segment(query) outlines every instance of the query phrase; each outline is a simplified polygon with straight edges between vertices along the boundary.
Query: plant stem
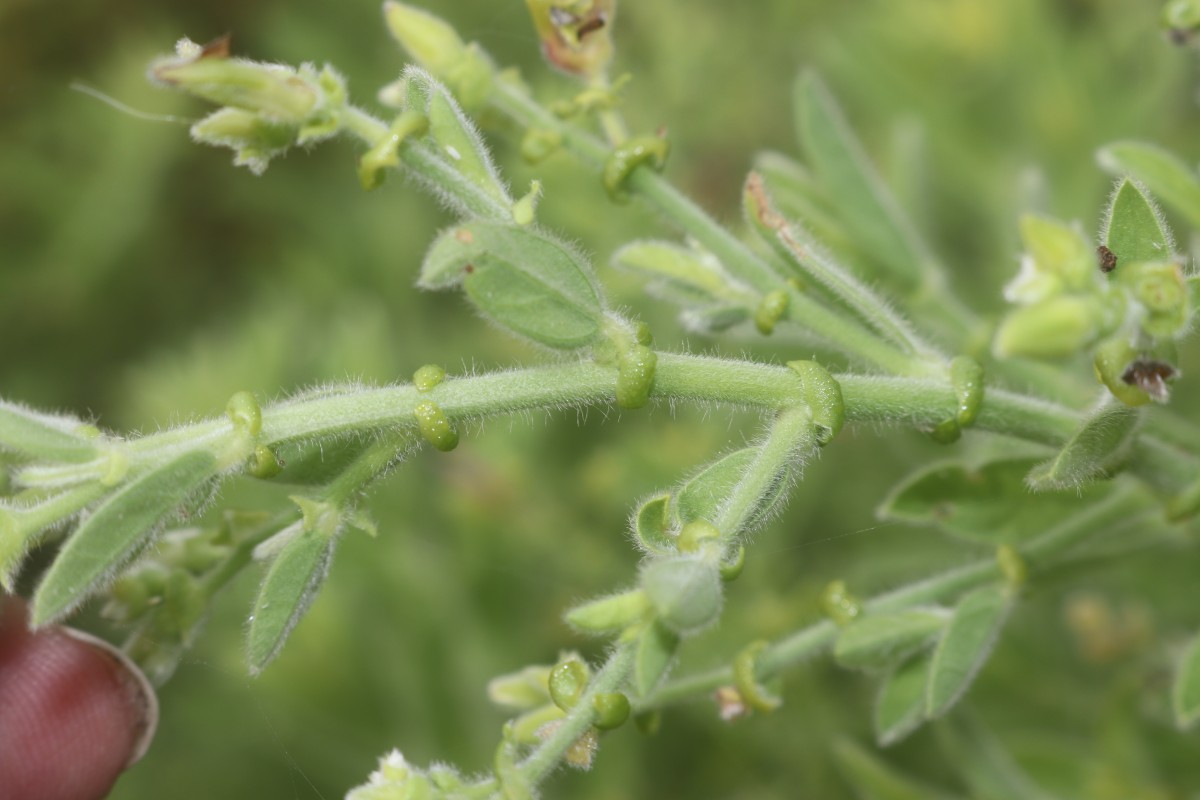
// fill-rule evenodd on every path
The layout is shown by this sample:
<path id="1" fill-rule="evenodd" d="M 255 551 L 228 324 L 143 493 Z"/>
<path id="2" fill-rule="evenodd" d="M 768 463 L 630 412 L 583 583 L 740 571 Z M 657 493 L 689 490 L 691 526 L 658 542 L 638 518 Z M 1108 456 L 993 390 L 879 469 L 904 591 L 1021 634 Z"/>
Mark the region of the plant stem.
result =
<path id="1" fill-rule="evenodd" d="M 1042 571 L 1062 563 L 1064 554 L 1089 537 L 1144 511 L 1147 501 L 1144 495 L 1129 485 L 1122 484 L 1106 498 L 1034 539 L 1019 549 L 1021 556 L 1036 570 Z M 863 609 L 868 613 L 891 612 L 924 604 L 951 599 L 967 591 L 1000 579 L 1003 575 L 995 558 L 986 558 L 884 594 L 866 602 Z M 767 680 L 832 648 L 841 629 L 829 619 L 823 619 L 779 640 L 763 651 L 756 661 L 756 678 Z M 727 666 L 670 681 L 637 703 L 637 711 L 642 712 L 703 696 L 734 681 L 733 668 Z"/>
<path id="2" fill-rule="evenodd" d="M 563 753 L 583 735 L 594 722 L 596 714 L 592 703 L 596 695 L 619 690 L 627 680 L 633 668 L 635 648 L 633 644 L 619 644 L 611 654 L 603 667 L 596 673 L 579 699 L 550 735 L 517 767 L 531 785 L 537 785 L 561 762 Z"/>
<path id="3" fill-rule="evenodd" d="M 732 537 L 742 530 L 758 508 L 762 501 L 779 482 L 788 480 L 788 472 L 816 448 L 816 433 L 810 409 L 805 406 L 782 409 L 769 431 L 766 440 L 758 449 L 758 454 L 718 510 L 717 517 L 713 522 L 725 537 Z"/>
<path id="4" fill-rule="evenodd" d="M 434 400 L 450 421 L 456 422 L 535 409 L 552 409 L 612 403 L 617 379 L 616 368 L 582 361 L 484 375 L 448 379 L 428 393 L 420 393 L 410 384 L 300 398 L 263 409 L 260 442 L 269 445 L 313 438 L 375 433 L 388 428 L 415 429 L 414 407 L 423 400 Z M 796 405 L 801 393 L 798 378 L 791 369 L 743 361 L 659 352 L 652 399 L 726 403 L 740 407 L 778 409 Z M 901 423 L 925 429 L 954 414 L 957 403 L 948 383 L 924 379 L 839 375 L 848 422 Z M 989 390 L 975 427 L 1051 446 L 1062 446 L 1082 420 L 1075 411 L 1010 392 Z M 129 441 L 125 446 L 131 462 L 161 463 L 184 451 L 204 447 L 217 451 L 234 432 L 228 419 L 220 418 Z M 1195 478 L 1196 458 L 1144 434 L 1135 442 L 1131 470 L 1160 487 L 1177 492 Z"/>

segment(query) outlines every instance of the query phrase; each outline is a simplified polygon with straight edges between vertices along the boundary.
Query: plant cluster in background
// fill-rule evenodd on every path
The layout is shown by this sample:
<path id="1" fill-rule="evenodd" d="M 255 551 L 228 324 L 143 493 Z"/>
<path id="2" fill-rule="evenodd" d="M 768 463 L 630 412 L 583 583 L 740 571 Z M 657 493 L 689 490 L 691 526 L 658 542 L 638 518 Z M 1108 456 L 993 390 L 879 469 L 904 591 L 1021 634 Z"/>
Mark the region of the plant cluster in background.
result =
<path id="1" fill-rule="evenodd" d="M 1177 645 L 1196 621 L 1184 613 L 1152 648 L 1146 627 L 1093 594 L 1071 594 L 1064 615 L 1084 654 L 1097 661 L 1150 652 L 1160 684 L 1139 685 L 1146 720 L 1125 712 L 1115 740 L 1128 749 L 1137 726 L 1156 726 L 1155 748 L 1092 764 L 1045 756 L 962 702 L 1004 636 L 1055 636 L 1011 620 L 1062 582 L 1162 557 L 1187 561 L 1200 504 L 1200 427 L 1167 406 L 1180 387 L 1199 285 L 1157 202 L 1191 226 L 1200 221 L 1200 180 L 1180 159 L 1153 145 L 1122 141 L 1102 148 L 1099 160 L 1118 180 L 1093 229 L 1023 207 L 1018 227 L 1023 255 L 998 318 L 978 313 L 956 292 L 954 272 L 919 231 L 922 226 L 873 162 L 820 77 L 805 72 L 792 92 L 802 157 L 763 152 L 741 185 L 743 225 L 723 226 L 665 176 L 674 134 L 665 127 L 640 133 L 622 111 L 630 77 L 613 72 L 615 3 L 529 0 L 543 56 L 576 83 L 551 101 L 431 12 L 389 0 L 383 19 L 414 63 L 377 94 L 384 116 L 355 105 L 347 78 L 329 66 L 269 64 L 233 57 L 228 37 L 201 46 L 185 39 L 149 69 L 152 80 L 218 106 L 190 128 L 196 141 L 233 150 L 234 162 L 258 175 L 288 151 L 340 136 L 358 141 L 357 183 L 375 191 L 399 170 L 441 202 L 453 217 L 424 253 L 417 286 L 460 292 L 478 317 L 530 344 L 523 366 L 501 372 L 416 365 L 408 383 L 330 383 L 271 402 L 255 391 L 233 391 L 222 415 L 128 437 L 7 400 L 0 407 L 5 493 L 0 510 L 0 575 L 7 589 L 31 588 L 35 623 L 57 621 L 99 596 L 104 617 L 125 630 L 125 649 L 163 684 L 185 660 L 218 594 L 256 563 L 262 574 L 246 623 L 246 659 L 256 675 L 282 652 L 355 529 L 384 540 L 399 517 L 376 522 L 365 491 L 423 445 L 448 454 L 487 419 L 517 414 L 612 409 L 654 451 L 665 424 L 638 420 L 658 407 L 753 413 L 757 421 L 741 446 L 697 448 L 686 476 L 619 487 L 637 501 L 628 522 L 641 562 L 587 600 L 574 585 L 563 618 L 583 639 L 558 631 L 559 655 L 490 680 L 487 697 L 508 713 L 486 768 L 387 754 L 351 800 L 421 797 L 530 797 L 560 764 L 588 769 L 629 733 L 608 734 L 626 724 L 670 741 L 672 705 L 711 697 L 713 719 L 782 716 L 829 738 L 785 681 L 812 670 L 815 655 L 869 679 L 873 700 L 867 713 L 877 746 L 890 747 L 929 725 L 945 762 L 919 752 L 901 759 L 845 736 L 830 751 L 843 783 L 862 796 L 1048 796 L 1087 783 L 1116 793 L 1167 791 L 1196 775 L 1179 757 L 1189 729 L 1200 717 L 1200 639 Z M 753 563 L 789 496 L 816 503 L 796 482 L 826 470 L 848 485 L 839 502 L 864 505 L 850 466 L 836 463 L 836 450 L 879 428 L 917 432 L 905 445 L 910 471 L 877 506 L 880 521 L 932 527 L 949 535 L 951 569 L 909 564 L 899 580 L 869 547 L 857 574 L 802 565 L 801 614 Z M 573 180 L 592 182 L 585 218 L 637 204 L 655 209 L 667 225 L 614 242 L 611 278 L 545 220 L 556 202 L 549 176 L 512 189 L 485 144 L 481 128 L 502 134 L 533 172 L 570 157 Z M 468 532 L 493 513 L 535 521 L 551 497 L 488 488 L 486 472 L 467 464 L 452 471 L 449 518 Z M 431 626 L 423 655 L 459 653 L 471 625 L 501 629 L 486 613 L 461 608 Z M 1049 668 L 1015 651 L 996 660 L 1031 697 L 1026 710 L 1035 717 Z M 586 557 L 590 525 L 546 545 L 550 560 L 524 572 L 545 579 L 554 564 Z M 674 311 L 642 319 L 611 296 L 628 277 Z M 754 343 L 754 355 L 735 358 L 688 353 L 692 336 Z M 1171 3 L 1165 11 L 1173 39 L 1190 42 L 1190 4 Z M 558 615 L 533 591 L 529 606 L 498 609 L 546 624 Z M 406 655 L 370 648 L 366 669 L 388 674 Z M 589 469 L 572 448 L 559 468 L 585 484 Z M 485 726 L 444 727 L 448 737 L 473 741 Z M 717 628 L 742 603 L 748 582 L 751 611 Z M 428 571 L 417 548 L 405 554 L 415 573 Z M 550 456 L 517 454 L 547 472 Z M 845 713 L 834 697 L 821 713 Z"/>

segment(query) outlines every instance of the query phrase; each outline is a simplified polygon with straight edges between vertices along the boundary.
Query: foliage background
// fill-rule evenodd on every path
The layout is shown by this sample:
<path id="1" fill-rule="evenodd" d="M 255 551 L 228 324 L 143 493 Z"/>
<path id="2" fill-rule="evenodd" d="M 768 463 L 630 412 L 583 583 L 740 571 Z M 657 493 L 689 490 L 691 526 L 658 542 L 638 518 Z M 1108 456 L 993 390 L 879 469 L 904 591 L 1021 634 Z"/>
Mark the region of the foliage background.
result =
<path id="1" fill-rule="evenodd" d="M 260 179 L 230 167 L 228 153 L 189 145 L 184 127 L 133 120 L 66 88 L 76 78 L 140 108 L 195 117 L 201 108 L 144 83 L 144 65 L 184 34 L 200 42 L 231 30 L 236 53 L 260 59 L 335 63 L 363 104 L 402 67 L 374 1 L 173 3 L 6 0 L 0 14 L 0 392 L 12 399 L 96 416 L 104 426 L 142 431 L 218 410 L 238 388 L 271 398 L 320 381 L 403 379 L 424 362 L 480 371 L 530 361 L 538 354 L 485 328 L 455 296 L 420 295 L 410 287 L 422 250 L 448 218 L 416 188 L 395 179 L 371 195 L 358 189 L 349 142 L 291 154 Z M 381 538 L 347 537 L 326 588 L 276 664 L 252 682 L 243 670 L 240 629 L 255 587 L 250 575 L 221 599 L 197 648 L 162 692 L 163 725 L 148 758 L 120 781 L 112 798 L 334 798 L 364 778 L 379 753 L 396 744 L 414 761 L 449 760 L 469 769 L 486 765 L 503 719 L 483 695 L 488 677 L 586 645 L 558 620 L 568 603 L 630 582 L 637 559 L 623 532 L 633 501 L 753 433 L 755 421 L 720 409 L 651 410 L 495 421 L 452 454 L 419 453 L 373 495 Z M 872 153 L 955 272 L 956 288 L 982 308 L 999 309 L 999 288 L 1016 267 L 1016 214 L 1037 207 L 1092 228 L 1110 181 L 1092 162 L 1096 146 L 1118 138 L 1148 138 L 1196 160 L 1194 59 L 1159 36 L 1156 4 L 1138 0 L 860 0 L 856 2 L 664 0 L 621 7 L 618 69 L 632 72 L 626 115 L 639 131 L 668 125 L 674 149 L 668 174 L 735 226 L 740 182 L 757 148 L 795 152 L 788 97 L 798 68 L 816 66 L 832 84 Z M 1177 640 L 1195 625 L 1195 553 L 1143 552 L 1036 587 L 1010 626 L 967 705 L 1026 766 L 1067 797 L 1174 797 L 1200 786 L 1197 736 L 1174 733 L 1164 713 L 1165 669 Z M 861 430 L 847 433 L 810 468 L 786 515 L 757 538 L 720 628 L 689 647 L 684 665 L 707 666 L 750 638 L 775 636 L 814 618 L 819 587 L 838 577 L 866 595 L 973 556 L 932 531 L 874 523 L 873 504 L 914 465 L 947 454 L 915 434 Z M 790 677 L 783 711 L 726 726 L 707 702 L 671 711 L 654 739 L 625 730 L 606 739 L 593 775 L 562 775 L 547 794 L 576 797 L 852 797 L 829 752 L 838 737 L 868 742 L 872 682 L 819 661 Z M 541 218 L 590 250 L 621 301 L 651 321 L 661 344 L 681 343 L 670 315 L 604 266 L 617 244 L 662 230 L 642 209 L 610 207 L 597 180 L 561 157 L 531 171 L 497 138 L 496 151 L 515 187 L 538 175 L 547 183 Z M 514 0 L 456 0 L 429 4 L 552 97 L 570 86 L 541 66 L 522 4 Z M 1088 656 L 1066 618 L 1082 597 L 1098 600 L 1130 623 L 1114 653 Z M 930 782 L 959 785 L 936 725 L 887 755 Z M 693 338 L 691 348 L 785 360 L 809 354 L 748 339 L 720 345 Z M 227 502 L 254 507 L 283 503 L 282 493 L 248 484 L 231 487 Z M 1185 414 L 1198 398 L 1186 379 L 1176 401 Z"/>

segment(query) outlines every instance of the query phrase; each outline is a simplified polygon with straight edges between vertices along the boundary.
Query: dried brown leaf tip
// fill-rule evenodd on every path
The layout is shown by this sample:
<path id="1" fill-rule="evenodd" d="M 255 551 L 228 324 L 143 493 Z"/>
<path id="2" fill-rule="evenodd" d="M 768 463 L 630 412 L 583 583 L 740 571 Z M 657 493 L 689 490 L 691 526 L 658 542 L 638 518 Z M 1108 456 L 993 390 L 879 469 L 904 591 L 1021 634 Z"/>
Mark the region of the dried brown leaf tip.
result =
<path id="1" fill-rule="evenodd" d="M 227 33 L 201 46 L 196 60 L 207 58 L 229 58 L 231 54 L 231 34 Z"/>
<path id="2" fill-rule="evenodd" d="M 1106 274 L 1111 272 L 1116 268 L 1118 260 L 1117 255 L 1106 246 L 1102 245 L 1097 248 L 1098 263 L 1101 272 Z"/>
<path id="3" fill-rule="evenodd" d="M 1122 374 L 1121 379 L 1125 384 L 1139 388 L 1157 402 L 1164 402 L 1168 399 L 1169 393 L 1168 381 L 1172 380 L 1178 376 L 1178 371 L 1173 365 L 1160 361 L 1144 359 L 1138 359 L 1131 363 Z"/>

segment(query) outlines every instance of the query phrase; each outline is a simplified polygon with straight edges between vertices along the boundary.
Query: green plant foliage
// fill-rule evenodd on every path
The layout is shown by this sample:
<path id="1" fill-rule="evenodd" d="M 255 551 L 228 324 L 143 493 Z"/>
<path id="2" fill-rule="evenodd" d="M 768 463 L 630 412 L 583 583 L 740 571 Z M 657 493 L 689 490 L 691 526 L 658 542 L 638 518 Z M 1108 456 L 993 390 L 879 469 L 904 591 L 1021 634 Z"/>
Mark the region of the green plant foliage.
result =
<path id="1" fill-rule="evenodd" d="M 38 14 L 21 1 L 0 9 L 4 74 L 14 76 L 0 130 L 0 398 L 0 584 L 32 599 L 37 621 L 65 621 L 115 641 L 163 692 L 162 729 L 149 755 L 120 779 L 111 798 L 290 797 L 404 798 L 658 797 L 1185 797 L 1200 781 L 1188 728 L 1197 716 L 1194 577 L 1200 460 L 1194 349 L 1200 185 L 1194 172 L 1196 3 L 903 0 L 861 8 L 804 0 L 742 4 L 529 0 L 525 16 L 476 0 L 306 16 L 275 0 L 249 5 L 217 1 L 188 11 L 136 3 L 118 13 Z M 200 46 L 181 35 L 234 31 Z M 877 746 L 854 744 L 873 723 Z"/>
<path id="2" fill-rule="evenodd" d="M 958 604 L 934 651 L 929 669 L 926 691 L 926 715 L 932 718 L 945 714 L 961 697 L 973 681 L 978 671 L 987 659 L 1012 606 L 1014 600 L 1008 587 L 985 587 L 965 596 Z"/>
<path id="3" fill-rule="evenodd" d="M 994 544 L 1022 542 L 1035 533 L 1071 515 L 1077 501 L 1054 495 L 1031 495 L 1026 480 L 1036 463 L 1029 458 L 992 460 L 980 466 L 954 462 L 936 463 L 920 470 L 894 487 L 877 511 L 879 519 L 921 524 L 934 524 L 951 535 L 973 541 Z"/>

